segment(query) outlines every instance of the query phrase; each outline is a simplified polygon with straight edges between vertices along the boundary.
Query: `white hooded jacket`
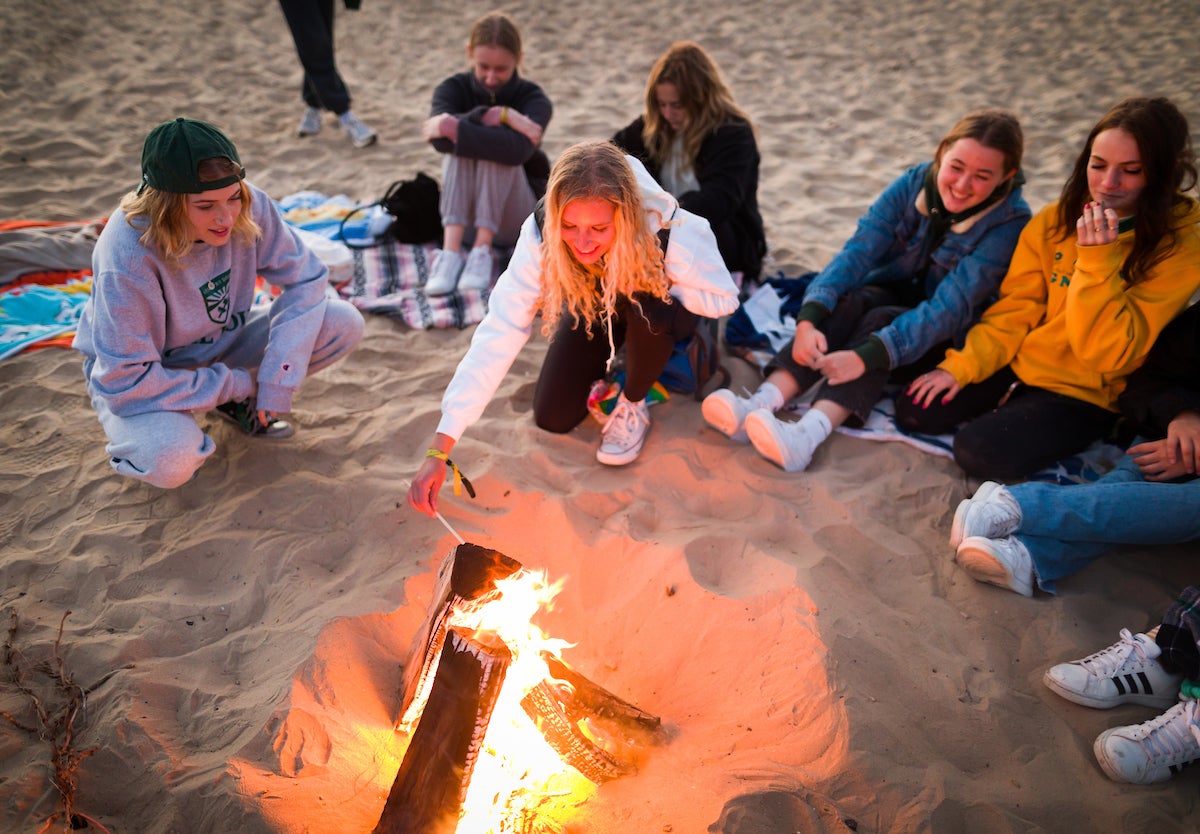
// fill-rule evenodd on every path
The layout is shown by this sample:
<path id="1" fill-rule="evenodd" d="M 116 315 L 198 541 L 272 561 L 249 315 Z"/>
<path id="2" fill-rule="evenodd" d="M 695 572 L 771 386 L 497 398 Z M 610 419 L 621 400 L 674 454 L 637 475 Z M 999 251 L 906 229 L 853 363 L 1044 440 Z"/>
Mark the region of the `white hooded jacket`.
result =
<path id="1" fill-rule="evenodd" d="M 442 400 L 442 416 L 437 431 L 457 441 L 468 427 L 477 421 L 531 334 L 542 289 L 541 233 L 532 214 L 523 224 L 511 261 L 496 283 L 489 300 L 489 312 L 476 328 L 469 348 L 457 368 Z M 672 227 L 664 260 L 670 295 L 692 313 L 714 319 L 732 313 L 738 306 L 738 291 L 722 259 L 708 221 L 679 207 L 677 201 L 652 178 L 638 159 L 625 156 L 635 173 L 645 207 L 647 225 L 655 234 L 665 225 Z"/>

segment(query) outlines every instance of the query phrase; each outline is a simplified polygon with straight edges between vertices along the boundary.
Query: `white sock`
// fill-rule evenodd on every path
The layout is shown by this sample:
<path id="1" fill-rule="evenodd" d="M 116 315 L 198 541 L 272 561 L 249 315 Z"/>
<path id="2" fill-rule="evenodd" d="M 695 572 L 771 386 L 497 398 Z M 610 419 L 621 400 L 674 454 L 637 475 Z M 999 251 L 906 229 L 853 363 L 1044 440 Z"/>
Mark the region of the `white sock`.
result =
<path id="1" fill-rule="evenodd" d="M 763 407 L 774 413 L 782 408 L 786 402 L 780 390 L 775 384 L 768 382 L 763 382 L 751 397 Z"/>
<path id="2" fill-rule="evenodd" d="M 812 408 L 804 414 L 799 422 L 800 426 L 814 442 L 814 446 L 824 442 L 832 434 L 833 428 L 828 416 L 818 409 Z"/>

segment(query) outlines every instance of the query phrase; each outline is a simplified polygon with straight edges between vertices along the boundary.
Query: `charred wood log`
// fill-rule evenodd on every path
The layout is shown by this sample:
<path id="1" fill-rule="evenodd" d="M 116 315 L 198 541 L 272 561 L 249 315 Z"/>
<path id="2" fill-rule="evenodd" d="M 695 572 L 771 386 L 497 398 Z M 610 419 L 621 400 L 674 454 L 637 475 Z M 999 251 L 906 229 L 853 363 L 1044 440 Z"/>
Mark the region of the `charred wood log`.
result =
<path id="1" fill-rule="evenodd" d="M 450 834 L 455 830 L 477 758 L 512 656 L 501 641 L 484 642 L 488 634 L 461 635 L 455 628 L 447 630 L 427 699 L 374 834 Z"/>

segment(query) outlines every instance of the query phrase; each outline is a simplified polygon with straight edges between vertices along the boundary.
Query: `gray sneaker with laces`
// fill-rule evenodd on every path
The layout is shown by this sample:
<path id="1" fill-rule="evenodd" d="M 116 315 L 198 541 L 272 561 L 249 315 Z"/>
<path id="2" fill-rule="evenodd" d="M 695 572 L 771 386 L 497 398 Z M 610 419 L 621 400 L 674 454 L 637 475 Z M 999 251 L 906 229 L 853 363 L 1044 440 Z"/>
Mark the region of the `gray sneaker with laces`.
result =
<path id="1" fill-rule="evenodd" d="M 640 452 L 650 425 L 647 403 L 643 400 L 635 403 L 627 400 L 622 394 L 604 426 L 602 433 L 602 442 L 596 456 L 600 463 L 613 466 L 624 465 L 636 460 Z"/>
<path id="2" fill-rule="evenodd" d="M 307 107 L 299 125 L 297 133 L 299 137 L 305 137 L 315 135 L 319 133 L 322 127 L 322 110 L 312 107 Z"/>
<path id="3" fill-rule="evenodd" d="M 355 148 L 363 148 L 374 144 L 377 140 L 376 133 L 359 119 L 351 111 L 347 111 L 339 117 L 340 125 L 350 138 Z"/>

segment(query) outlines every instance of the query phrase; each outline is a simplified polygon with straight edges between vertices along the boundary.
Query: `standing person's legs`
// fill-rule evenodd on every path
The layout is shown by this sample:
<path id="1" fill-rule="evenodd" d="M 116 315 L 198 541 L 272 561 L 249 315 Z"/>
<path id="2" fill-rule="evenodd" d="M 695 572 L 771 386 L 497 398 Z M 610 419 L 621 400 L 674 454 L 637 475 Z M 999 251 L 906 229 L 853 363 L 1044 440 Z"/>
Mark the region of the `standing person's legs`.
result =
<path id="1" fill-rule="evenodd" d="M 351 102 L 350 95 L 336 68 L 334 57 L 334 38 L 333 34 L 334 6 L 333 0 L 280 0 L 280 4 L 293 38 L 299 59 L 304 70 L 302 96 L 309 107 L 329 110 L 340 116 L 349 110 Z"/>
<path id="2" fill-rule="evenodd" d="M 1038 470 L 1083 449 L 1112 430 L 1118 415 L 1090 403 L 1037 388 L 1020 385 L 1007 402 L 990 412 L 983 414 L 959 429 L 954 438 L 953 450 L 955 461 L 967 474 L 979 479 L 1013 482 L 1022 480 Z"/>

